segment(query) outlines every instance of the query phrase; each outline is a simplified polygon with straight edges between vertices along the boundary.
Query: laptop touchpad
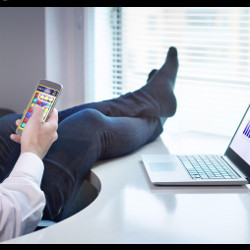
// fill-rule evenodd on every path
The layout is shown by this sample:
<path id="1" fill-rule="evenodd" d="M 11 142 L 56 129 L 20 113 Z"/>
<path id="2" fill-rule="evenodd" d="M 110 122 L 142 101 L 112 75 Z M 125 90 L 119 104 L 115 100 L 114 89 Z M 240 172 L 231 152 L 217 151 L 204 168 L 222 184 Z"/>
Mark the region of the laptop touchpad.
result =
<path id="1" fill-rule="evenodd" d="M 174 171 L 175 171 L 177 166 L 177 165 L 176 161 L 170 161 L 166 162 L 153 162 L 149 163 L 149 164 L 151 171 L 156 172 Z"/>

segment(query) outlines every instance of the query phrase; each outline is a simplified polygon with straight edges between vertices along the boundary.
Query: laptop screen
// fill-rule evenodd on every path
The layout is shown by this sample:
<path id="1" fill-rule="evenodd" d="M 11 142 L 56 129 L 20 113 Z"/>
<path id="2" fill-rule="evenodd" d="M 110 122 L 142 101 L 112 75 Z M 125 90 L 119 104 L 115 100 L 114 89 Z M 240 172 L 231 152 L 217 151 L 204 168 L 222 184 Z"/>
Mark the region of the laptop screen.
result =
<path id="1" fill-rule="evenodd" d="M 250 165 L 250 106 L 249 106 L 232 140 L 229 146 L 237 155 L 249 165 Z"/>

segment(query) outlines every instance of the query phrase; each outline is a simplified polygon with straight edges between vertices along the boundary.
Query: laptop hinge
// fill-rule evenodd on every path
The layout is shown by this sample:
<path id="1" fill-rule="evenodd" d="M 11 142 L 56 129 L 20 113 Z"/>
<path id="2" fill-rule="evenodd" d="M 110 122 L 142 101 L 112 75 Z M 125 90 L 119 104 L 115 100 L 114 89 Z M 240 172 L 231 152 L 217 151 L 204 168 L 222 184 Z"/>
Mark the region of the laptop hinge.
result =
<path id="1" fill-rule="evenodd" d="M 249 178 L 242 173 L 239 169 L 227 156 L 222 156 L 224 157 L 221 157 L 233 171 L 237 174 L 239 178 L 244 178 L 248 180 L 249 183 Z"/>

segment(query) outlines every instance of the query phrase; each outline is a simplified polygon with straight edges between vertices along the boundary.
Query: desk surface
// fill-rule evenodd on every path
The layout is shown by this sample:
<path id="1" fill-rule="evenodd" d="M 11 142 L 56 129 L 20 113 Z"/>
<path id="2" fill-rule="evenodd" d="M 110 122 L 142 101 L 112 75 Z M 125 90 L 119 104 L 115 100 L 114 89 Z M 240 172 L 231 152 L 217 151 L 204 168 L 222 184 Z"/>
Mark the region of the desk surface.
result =
<path id="1" fill-rule="evenodd" d="M 250 194 L 249 189 L 250 185 L 230 187 L 155 187 L 150 183 L 141 160 L 141 154 L 192 153 L 212 153 L 223 154 L 231 138 L 186 133 L 181 135 L 169 135 L 165 133 L 159 139 L 128 156 L 113 160 L 99 163 L 93 168 L 93 172 L 99 177 L 102 185 L 100 194 L 95 201 L 82 211 L 63 221 L 50 227 L 12 240 L 4 243 L 250 243 Z"/>

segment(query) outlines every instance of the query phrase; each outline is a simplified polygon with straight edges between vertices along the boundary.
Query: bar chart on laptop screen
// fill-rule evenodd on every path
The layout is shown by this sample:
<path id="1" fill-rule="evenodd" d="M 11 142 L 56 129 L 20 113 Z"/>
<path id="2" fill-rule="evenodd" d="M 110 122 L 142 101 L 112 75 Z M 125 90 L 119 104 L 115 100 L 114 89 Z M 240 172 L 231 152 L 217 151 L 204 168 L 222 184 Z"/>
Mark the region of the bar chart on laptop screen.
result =
<path id="1" fill-rule="evenodd" d="M 243 134 L 248 138 L 250 138 L 250 121 L 249 121 L 246 126 L 244 130 L 243 129 Z"/>

